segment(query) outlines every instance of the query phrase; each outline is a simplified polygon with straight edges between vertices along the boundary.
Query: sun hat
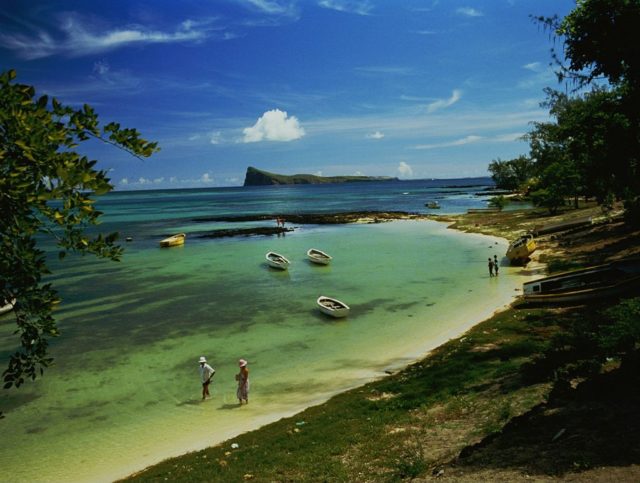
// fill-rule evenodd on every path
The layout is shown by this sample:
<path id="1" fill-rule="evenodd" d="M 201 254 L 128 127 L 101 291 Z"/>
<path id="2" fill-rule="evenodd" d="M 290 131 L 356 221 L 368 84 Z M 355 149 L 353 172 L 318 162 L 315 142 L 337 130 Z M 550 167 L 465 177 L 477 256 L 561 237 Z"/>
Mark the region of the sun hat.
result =
<path id="1" fill-rule="evenodd" d="M 238 361 L 239 367 L 245 367 L 247 365 L 247 361 L 243 359 L 241 359 Z"/>
<path id="2" fill-rule="evenodd" d="M 206 363 L 207 361 L 205 357 L 206 356 L 201 356 L 199 360 L 199 363 Z"/>

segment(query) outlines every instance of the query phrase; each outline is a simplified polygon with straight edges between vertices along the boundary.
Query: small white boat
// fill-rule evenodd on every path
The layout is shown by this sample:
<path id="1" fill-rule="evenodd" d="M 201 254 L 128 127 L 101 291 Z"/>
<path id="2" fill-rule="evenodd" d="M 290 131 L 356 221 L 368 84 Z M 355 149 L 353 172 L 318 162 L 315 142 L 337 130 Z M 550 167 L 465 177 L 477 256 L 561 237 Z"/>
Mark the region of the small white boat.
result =
<path id="1" fill-rule="evenodd" d="M 13 309 L 16 302 L 16 298 L 13 298 L 10 302 L 6 302 L 5 304 L 5 301 L 0 302 L 3 305 L 0 305 L 0 315 L 2 315 L 9 312 Z"/>
<path id="2" fill-rule="evenodd" d="M 430 209 L 440 209 L 441 207 L 438 201 L 431 201 L 426 203 L 425 202 L 425 206 Z"/>
<path id="3" fill-rule="evenodd" d="M 186 237 L 186 233 L 180 233 L 164 239 L 160 241 L 160 247 L 171 247 L 184 245 Z"/>
<path id="4" fill-rule="evenodd" d="M 312 248 L 307 251 L 307 256 L 310 261 L 314 263 L 323 265 L 327 265 L 332 261 L 332 257 L 326 253 L 322 251 L 317 249 Z"/>
<path id="5" fill-rule="evenodd" d="M 266 255 L 267 262 L 271 267 L 283 270 L 287 270 L 290 263 L 290 261 L 284 256 L 274 252 L 268 252 Z"/>
<path id="6" fill-rule="evenodd" d="M 336 299 L 324 296 L 320 296 L 317 300 L 317 303 L 321 311 L 325 314 L 335 318 L 340 318 L 345 317 L 349 314 L 350 308 L 348 305 Z"/>

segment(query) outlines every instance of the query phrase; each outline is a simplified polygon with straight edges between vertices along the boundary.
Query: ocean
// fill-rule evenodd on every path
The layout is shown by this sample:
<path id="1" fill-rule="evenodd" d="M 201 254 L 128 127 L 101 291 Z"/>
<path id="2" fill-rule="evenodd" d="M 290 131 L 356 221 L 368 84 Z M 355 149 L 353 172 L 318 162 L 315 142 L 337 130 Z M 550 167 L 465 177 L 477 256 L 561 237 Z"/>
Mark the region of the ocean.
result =
<path id="1" fill-rule="evenodd" d="M 197 222 L 198 218 L 234 215 L 323 213 L 376 210 L 427 213 L 426 202 L 436 200 L 442 205 L 438 213 L 458 213 L 486 206 L 488 196 L 478 196 L 491 182 L 487 179 L 362 183 L 125 192 L 110 193 L 99 200 L 98 208 L 105 212 L 100 231 L 120 231 L 125 253 L 120 263 L 73 255 L 61 262 L 51 256 L 52 281 L 63 301 L 55 312 L 62 335 L 50 343 L 55 363 L 38 381 L 0 393 L 0 407 L 7 416 L 0 423 L 0 481 L 112 481 L 165 458 L 225 441 L 239 434 L 324 401 L 332 395 L 399 369 L 511 302 L 526 277 L 516 268 L 502 266 L 499 277 L 489 278 L 486 265 L 488 256 L 503 258 L 508 242 L 497 238 L 456 232 L 440 222 L 403 220 L 374 224 L 326 225 L 287 225 L 295 230 L 283 236 L 262 236 L 207 239 L 189 236 L 200 231 L 249 226 L 275 226 L 275 221 L 237 222 Z M 238 358 L 248 359 L 251 383 L 250 403 L 239 408 L 235 393 Z M 317 310 L 316 300 L 321 294 L 337 298 L 352 306 L 346 319 L 329 319 Z M 210 400 L 202 402 L 197 360 L 204 355 L 215 369 Z M 0 317 L 0 360 L 16 349 L 11 314 Z M 265 253 L 278 251 L 292 261 L 288 271 L 277 271 L 266 266 Z M 334 256 L 330 266 L 309 264 L 304 253 L 313 246 Z M 178 231 L 187 233 L 186 245 L 162 250 L 158 240 Z"/>

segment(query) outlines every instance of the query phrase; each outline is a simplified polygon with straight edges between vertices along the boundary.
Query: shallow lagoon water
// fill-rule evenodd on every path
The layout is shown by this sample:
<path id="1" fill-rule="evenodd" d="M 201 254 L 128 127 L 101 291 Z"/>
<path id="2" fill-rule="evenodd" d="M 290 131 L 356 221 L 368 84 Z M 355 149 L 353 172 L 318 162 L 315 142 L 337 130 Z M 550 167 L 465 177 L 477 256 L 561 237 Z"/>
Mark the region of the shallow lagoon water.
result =
<path id="1" fill-rule="evenodd" d="M 134 241 L 121 263 L 98 263 L 84 258 L 68 265 L 55 279 L 64 301 L 57 314 L 64 335 L 51 344 L 56 365 L 40 380 L 2 397 L 3 408 L 9 406 L 8 417 L 2 424 L 5 436 L 0 443 L 0 465 L 12 481 L 110 481 L 168 456 L 213 444 L 322 400 L 335 393 L 383 375 L 385 370 L 400 367 L 509 302 L 522 281 L 514 269 L 503 267 L 500 277 L 489 279 L 485 262 L 488 255 L 503 254 L 507 243 L 490 237 L 454 233 L 438 222 L 399 222 L 331 227 L 303 227 L 283 237 L 188 242 L 184 247 L 169 249 L 137 249 Z M 252 383 L 251 404 L 238 408 L 235 394 L 236 359 L 249 359 Z M 334 320 L 320 314 L 314 303 L 319 295 L 335 296 L 353 306 L 348 319 Z M 205 354 L 216 369 L 211 400 L 200 402 L 197 358 Z M 286 273 L 268 268 L 263 257 L 270 249 L 286 255 L 293 263 Z M 316 247 L 334 255 L 332 266 L 315 266 L 304 259 L 307 248 Z M 8 350 L 5 317 L 0 350 Z M 38 454 L 36 465 L 24 464 Z"/>
<path id="2" fill-rule="evenodd" d="M 498 278 L 488 278 L 486 258 L 506 251 L 506 241 L 451 231 L 442 223 L 407 221 L 364 225 L 302 226 L 283 237 L 258 237 L 209 240 L 188 237 L 185 247 L 159 249 L 158 240 L 166 233 L 227 227 L 223 224 L 193 224 L 193 216 L 259 212 L 269 206 L 277 212 L 318 212 L 349 208 L 388 209 L 401 201 L 409 208 L 422 202 L 428 189 L 418 190 L 411 184 L 389 185 L 373 196 L 372 189 L 340 187 L 242 191 L 119 194 L 101 203 L 106 213 L 103 231 L 118 230 L 133 237 L 121 262 L 96 261 L 92 256 L 53 261 L 53 281 L 64 301 L 55 312 L 63 335 L 50 343 L 55 363 L 40 380 L 0 394 L 0 406 L 8 417 L 0 423 L 1 481 L 111 481 L 165 458 L 227 440 L 233 436 L 327 399 L 333 394 L 384 375 L 385 370 L 402 367 L 510 302 L 523 281 L 517 269 L 503 267 Z M 249 360 L 252 387 L 250 404 L 239 408 L 235 396 L 236 360 L 241 357 Z M 353 308 L 347 320 L 333 320 L 318 312 L 315 301 L 319 295 L 335 296 Z M 210 400 L 201 403 L 197 359 L 204 354 L 216 369 Z M 14 351 L 11 315 L 0 318 L 0 357 Z M 269 268 L 264 257 L 271 250 L 284 254 L 293 262 L 286 273 Z M 335 257 L 330 267 L 315 266 L 304 257 L 310 246 L 323 250 Z"/>

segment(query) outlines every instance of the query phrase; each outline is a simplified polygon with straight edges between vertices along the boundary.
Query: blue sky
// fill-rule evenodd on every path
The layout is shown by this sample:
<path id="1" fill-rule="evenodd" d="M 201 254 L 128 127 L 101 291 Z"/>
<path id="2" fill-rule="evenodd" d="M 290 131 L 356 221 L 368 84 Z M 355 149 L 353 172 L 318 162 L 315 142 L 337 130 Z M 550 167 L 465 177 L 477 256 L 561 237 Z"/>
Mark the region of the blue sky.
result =
<path id="1" fill-rule="evenodd" d="M 545 86 L 559 88 L 550 64 L 551 37 L 528 15 L 565 15 L 576 6 L 573 0 L 281 0 L 81 1 L 31 0 L 27 2 L 0 1 L 0 70 L 17 69 L 19 82 L 35 85 L 38 94 L 50 94 L 69 106 L 93 105 L 103 122 L 116 121 L 139 130 L 146 139 L 158 141 L 162 151 L 142 162 L 108 146 L 90 145 L 84 149 L 108 172 L 116 189 L 174 188 L 242 185 L 247 166 L 285 174 L 397 176 L 404 179 L 485 176 L 490 160 L 512 158 L 529 151 L 520 136 L 529 130 L 529 122 L 547 120 L 547 111 L 539 107 Z"/>

